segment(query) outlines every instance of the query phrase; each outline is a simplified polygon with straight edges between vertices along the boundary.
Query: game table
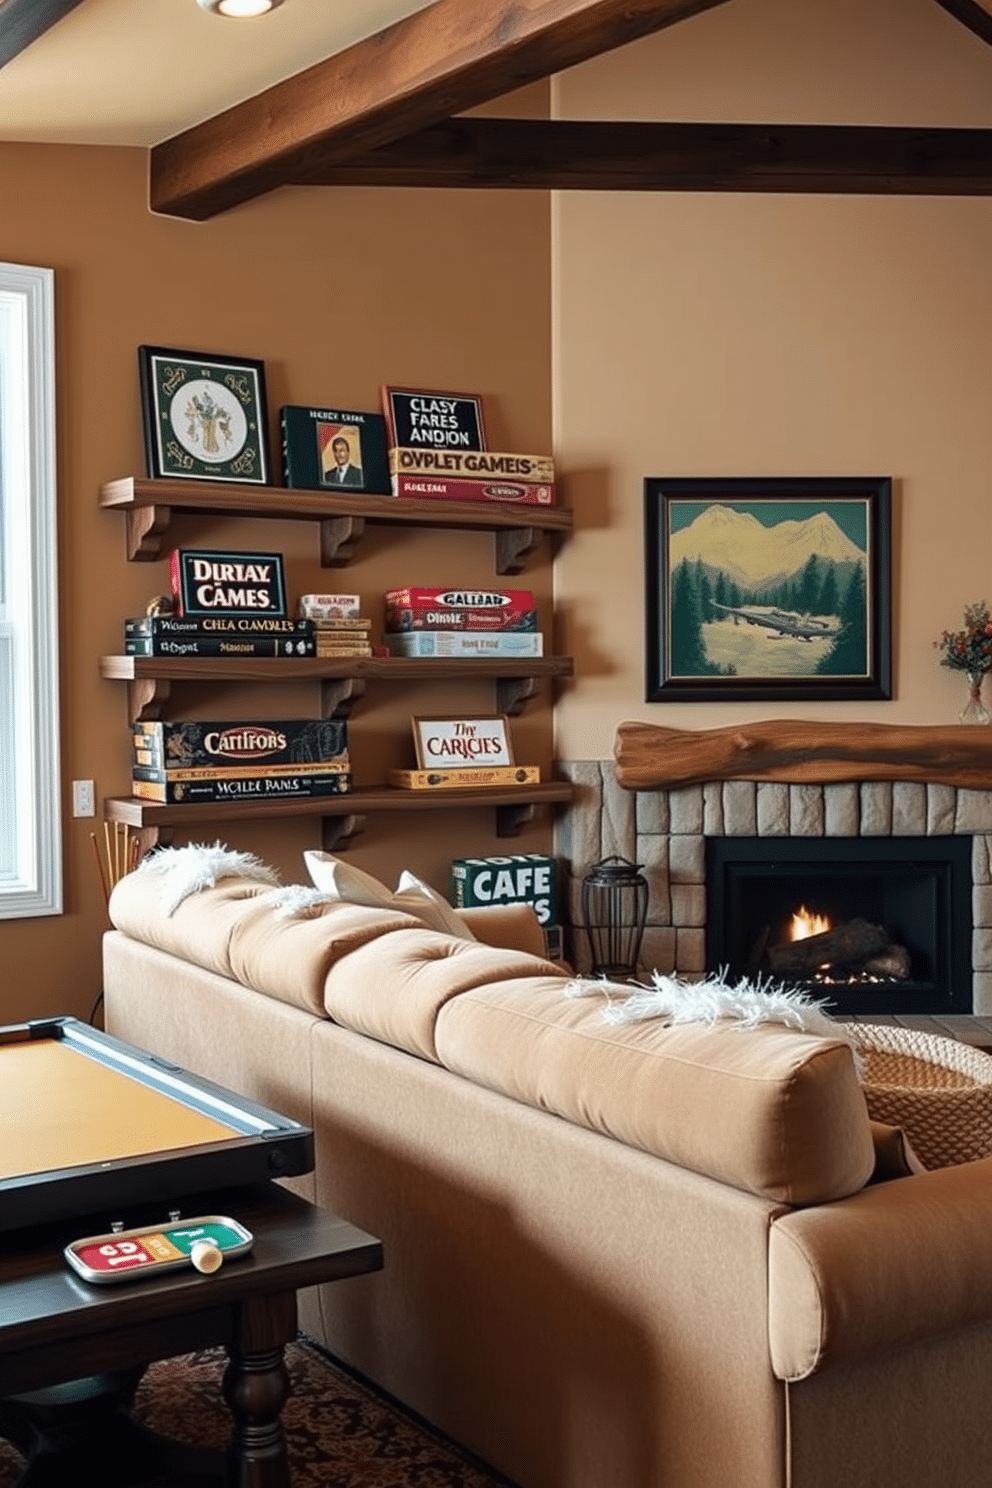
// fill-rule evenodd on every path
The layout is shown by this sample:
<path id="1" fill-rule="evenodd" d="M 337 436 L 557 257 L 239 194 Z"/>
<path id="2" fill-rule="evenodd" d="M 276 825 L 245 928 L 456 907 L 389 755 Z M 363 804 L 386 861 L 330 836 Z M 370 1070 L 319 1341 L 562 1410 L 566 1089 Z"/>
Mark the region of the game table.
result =
<path id="1" fill-rule="evenodd" d="M 18 1488 L 136 1488 L 140 1484 L 196 1485 L 200 1488 L 290 1488 L 290 1474 L 281 1414 L 289 1389 L 283 1346 L 297 1336 L 297 1289 L 374 1272 L 382 1267 L 381 1242 L 350 1223 L 311 1204 L 274 1182 L 191 1197 L 189 1214 L 218 1212 L 236 1217 L 255 1237 L 251 1251 L 206 1276 L 192 1269 L 139 1275 L 112 1285 L 97 1286 L 80 1279 L 64 1260 L 63 1245 L 79 1236 L 79 1225 L 68 1219 L 0 1235 L 0 1435 L 14 1443 L 28 1460 Z M 146 1363 L 215 1345 L 225 1345 L 228 1357 L 222 1392 L 232 1418 L 227 1453 L 216 1453 L 154 1435 L 131 1417 L 129 1408 Z M 160 1207 L 146 1206 L 133 1212 L 137 1223 L 159 1223 L 165 1218 Z"/>
<path id="2" fill-rule="evenodd" d="M 297 1289 L 379 1270 L 383 1249 L 376 1238 L 270 1180 L 307 1173 L 314 1167 L 311 1129 L 81 1023 L 64 1017 L 0 1028 L 0 1435 L 14 1442 L 28 1459 L 22 1487 L 131 1488 L 140 1481 L 227 1484 L 227 1488 L 289 1488 L 289 1471 L 280 1413 L 289 1388 L 283 1357 L 284 1344 L 297 1336 Z M 80 1277 L 65 1260 L 66 1244 L 125 1226 L 161 1227 L 174 1216 L 230 1216 L 252 1234 L 251 1249 L 207 1275 L 190 1268 L 145 1271 L 103 1286 Z M 147 1363 L 216 1344 L 228 1349 L 223 1395 L 233 1417 L 230 1447 L 220 1458 L 150 1435 L 130 1417 L 129 1405 Z"/>
<path id="3" fill-rule="evenodd" d="M 55 1219 L 113 1211 L 112 1218 L 131 1205 L 154 1200 L 164 1209 L 187 1194 L 310 1172 L 313 1167 L 313 1133 L 307 1127 L 67 1016 L 0 1027 L 0 1233 Z"/>

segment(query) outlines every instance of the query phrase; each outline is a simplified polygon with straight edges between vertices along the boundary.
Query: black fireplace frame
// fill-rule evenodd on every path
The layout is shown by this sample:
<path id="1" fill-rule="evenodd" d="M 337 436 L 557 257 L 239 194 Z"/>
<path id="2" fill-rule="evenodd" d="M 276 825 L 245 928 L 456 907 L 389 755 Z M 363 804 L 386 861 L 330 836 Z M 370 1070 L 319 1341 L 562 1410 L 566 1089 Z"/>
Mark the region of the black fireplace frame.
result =
<path id="1" fill-rule="evenodd" d="M 874 864 L 881 871 L 891 865 L 896 877 L 927 869 L 934 876 L 933 980 L 835 986 L 811 982 L 805 988 L 840 1013 L 930 1014 L 969 1013 L 973 1010 L 972 974 L 972 838 L 963 834 L 931 837 L 710 837 L 706 839 L 707 904 L 706 925 L 707 968 L 739 976 L 750 970 L 741 938 L 742 898 L 755 879 L 782 877 L 801 866 L 808 876 L 840 878 L 845 872 L 868 878 Z"/>

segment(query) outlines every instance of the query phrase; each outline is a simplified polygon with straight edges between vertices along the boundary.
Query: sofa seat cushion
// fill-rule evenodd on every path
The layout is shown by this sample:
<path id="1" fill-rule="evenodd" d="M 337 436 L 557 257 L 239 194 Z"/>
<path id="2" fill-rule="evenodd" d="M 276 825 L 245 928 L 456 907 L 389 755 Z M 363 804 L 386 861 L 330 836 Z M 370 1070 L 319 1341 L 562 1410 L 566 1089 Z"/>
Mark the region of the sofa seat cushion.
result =
<path id="1" fill-rule="evenodd" d="M 421 927 L 401 930 L 388 937 L 355 949 L 347 958 L 336 961 L 329 969 L 324 988 L 324 1008 L 334 1022 L 407 1052 L 438 1062 L 434 1030 L 439 1011 L 450 1001 L 479 986 L 511 978 L 539 988 L 551 978 L 560 998 L 568 973 L 554 963 L 524 952 L 488 946 L 475 941 L 458 940 Z"/>
<path id="2" fill-rule="evenodd" d="M 866 1106 L 849 1045 L 768 1023 L 746 1031 L 734 1023 L 665 1025 L 659 1020 L 622 1024 L 607 1024 L 597 1003 L 565 997 L 561 981 L 531 978 L 478 986 L 445 1003 L 437 1015 L 437 1057 L 450 1070 L 511 1098 L 546 1110 L 715 1179 L 789 1205 L 815 1204 L 856 1192 L 870 1179 L 874 1165 L 874 1149 Z"/>

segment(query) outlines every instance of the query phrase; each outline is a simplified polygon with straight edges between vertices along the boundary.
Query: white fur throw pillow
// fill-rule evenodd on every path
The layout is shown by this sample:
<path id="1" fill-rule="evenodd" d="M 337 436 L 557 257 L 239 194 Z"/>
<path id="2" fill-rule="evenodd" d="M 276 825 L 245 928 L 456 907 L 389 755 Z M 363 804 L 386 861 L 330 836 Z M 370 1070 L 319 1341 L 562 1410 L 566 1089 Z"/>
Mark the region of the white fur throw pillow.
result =
<path id="1" fill-rule="evenodd" d="M 825 1012 L 823 1003 L 811 998 L 806 992 L 764 979 L 741 978 L 730 984 L 723 973 L 708 976 L 695 983 L 653 971 L 650 986 L 618 984 L 596 979 L 574 979 L 564 989 L 569 997 L 606 994 L 605 1020 L 616 1023 L 662 1018 L 669 1024 L 731 1020 L 744 1030 L 768 1022 L 780 1023 L 797 1030 L 854 1043 L 844 1028 Z"/>
<path id="2" fill-rule="evenodd" d="M 397 910 L 414 915 L 430 928 L 466 940 L 475 939 L 462 919 L 443 897 L 408 870 L 402 872 L 395 892 L 388 889 L 381 881 L 339 858 L 325 852 L 310 850 L 303 854 L 311 880 L 328 899 L 372 907 Z"/>
<path id="3" fill-rule="evenodd" d="M 162 907 L 167 916 L 171 916 L 183 901 L 192 894 L 214 886 L 219 879 L 230 877 L 251 878 L 270 885 L 277 885 L 279 881 L 276 872 L 253 854 L 230 850 L 218 840 L 212 845 L 190 843 L 182 846 L 159 848 L 144 857 L 134 872 L 157 875 L 161 880 Z"/>

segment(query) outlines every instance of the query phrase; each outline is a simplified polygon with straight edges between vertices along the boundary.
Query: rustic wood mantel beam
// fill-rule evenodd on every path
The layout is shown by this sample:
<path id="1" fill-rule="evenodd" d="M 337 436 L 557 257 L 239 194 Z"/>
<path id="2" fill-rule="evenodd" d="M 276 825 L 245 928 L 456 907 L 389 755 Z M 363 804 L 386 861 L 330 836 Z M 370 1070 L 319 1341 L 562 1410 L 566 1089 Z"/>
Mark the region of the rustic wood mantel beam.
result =
<path id="1" fill-rule="evenodd" d="M 693 123 L 552 121 L 472 116 L 448 120 L 338 164 L 306 162 L 291 174 L 295 184 L 593 190 L 639 190 L 970 195 L 992 195 L 992 130 L 846 126 L 796 126 Z"/>
<path id="2" fill-rule="evenodd" d="M 974 789 L 992 789 L 992 728 L 956 726 L 944 727 L 778 720 L 699 731 L 678 730 L 639 722 L 625 722 L 618 725 L 614 751 L 616 780 L 627 790 L 649 790 L 726 780 L 769 780 L 816 783 L 890 780 L 940 783 Z"/>
<path id="3" fill-rule="evenodd" d="M 0 68 L 10 61 L 55 25 L 80 4 L 82 0 L 0 0 Z"/>
<path id="4" fill-rule="evenodd" d="M 365 152 L 726 2 L 722 0 L 436 0 L 435 4 L 153 148 L 150 169 L 150 203 L 153 211 L 201 220 L 260 195 L 309 170 L 327 170 L 356 153 Z"/>

